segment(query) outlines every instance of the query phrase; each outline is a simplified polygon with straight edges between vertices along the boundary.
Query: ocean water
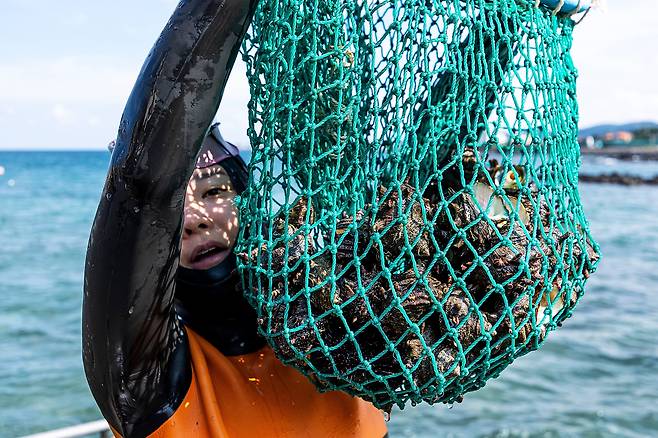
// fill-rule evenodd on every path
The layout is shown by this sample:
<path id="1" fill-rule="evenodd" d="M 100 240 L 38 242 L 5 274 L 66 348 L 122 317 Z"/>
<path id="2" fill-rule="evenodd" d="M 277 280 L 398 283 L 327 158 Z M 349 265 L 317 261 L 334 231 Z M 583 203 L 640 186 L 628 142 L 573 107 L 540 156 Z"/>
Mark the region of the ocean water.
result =
<path id="1" fill-rule="evenodd" d="M 467 394 L 462 404 L 409 407 L 403 411 L 393 411 L 389 426 L 391 437 L 658 437 L 658 187 L 628 187 L 582 184 L 581 194 L 593 231 L 604 256 L 572 318 L 550 336 L 542 349 L 519 359 L 482 390 Z M 109 160 L 107 152 L 0 152 L 0 165 L 5 169 L 0 176 L 0 437 L 15 437 L 101 418 L 84 378 L 81 360 L 80 327 L 83 268 L 87 240 Z M 584 161 L 585 172 L 621 171 L 649 176 L 658 173 L 657 163 L 627 163 L 601 158 Z"/>

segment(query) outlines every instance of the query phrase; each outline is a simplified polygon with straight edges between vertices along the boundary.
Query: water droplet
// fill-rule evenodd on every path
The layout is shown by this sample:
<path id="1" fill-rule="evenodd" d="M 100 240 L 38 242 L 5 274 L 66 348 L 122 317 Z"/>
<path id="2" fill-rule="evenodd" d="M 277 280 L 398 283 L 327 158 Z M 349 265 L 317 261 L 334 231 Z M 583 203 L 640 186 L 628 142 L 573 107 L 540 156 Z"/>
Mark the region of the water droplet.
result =
<path id="1" fill-rule="evenodd" d="M 131 306 L 128 311 L 128 314 L 131 315 L 133 314 L 134 310 L 134 306 Z"/>
<path id="2" fill-rule="evenodd" d="M 109 193 L 106 193 L 105 197 L 108 201 L 109 200 L 112 198 L 112 194 L 108 192 Z"/>
<path id="3" fill-rule="evenodd" d="M 139 213 L 140 209 L 140 208 L 136 206 L 134 207 L 133 208 L 134 213 Z"/>
<path id="4" fill-rule="evenodd" d="M 14 187 L 16 183 L 17 182 L 13 179 L 9 179 L 7 183 L 9 187 Z"/>
<path id="5" fill-rule="evenodd" d="M 0 176 L 3 176 L 5 173 L 5 167 L 0 165 Z"/>

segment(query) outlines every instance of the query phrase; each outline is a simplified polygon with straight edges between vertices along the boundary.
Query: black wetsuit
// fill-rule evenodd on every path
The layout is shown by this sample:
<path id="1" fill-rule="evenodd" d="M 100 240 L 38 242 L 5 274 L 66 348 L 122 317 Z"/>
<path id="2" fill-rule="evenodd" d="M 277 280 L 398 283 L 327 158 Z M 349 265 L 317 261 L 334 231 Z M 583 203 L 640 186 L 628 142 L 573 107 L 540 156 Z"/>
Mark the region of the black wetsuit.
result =
<path id="1" fill-rule="evenodd" d="M 174 305 L 175 278 L 178 266 L 185 191 L 200 145 L 217 110 L 228 77 L 257 0 L 196 0 L 180 3 L 146 60 L 123 114 L 107 178 L 90 237 L 85 270 L 83 313 L 83 356 L 86 375 L 92 392 L 103 414 L 113 428 L 124 436 L 146 436 L 173 414 L 190 384 L 191 374 L 187 341 Z M 247 350 L 255 345 L 247 344 Z"/>

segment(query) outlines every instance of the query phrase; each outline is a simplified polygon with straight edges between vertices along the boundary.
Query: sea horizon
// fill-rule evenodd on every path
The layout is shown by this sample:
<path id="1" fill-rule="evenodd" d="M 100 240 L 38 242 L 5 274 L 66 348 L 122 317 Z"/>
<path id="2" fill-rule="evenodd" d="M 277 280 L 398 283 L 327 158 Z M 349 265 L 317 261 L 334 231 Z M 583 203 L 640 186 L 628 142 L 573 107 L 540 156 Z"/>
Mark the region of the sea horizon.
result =
<path id="1" fill-rule="evenodd" d="M 658 299 L 654 292 L 658 287 L 658 187 L 643 186 L 629 187 L 583 183 L 578 187 L 593 235 L 601 246 L 602 258 L 571 318 L 549 336 L 540 350 L 518 359 L 496 379 L 491 379 L 483 389 L 467 394 L 461 404 L 410 407 L 393 411 L 388 427 L 392 437 L 579 437 L 583 436 L 630 437 L 658 435 L 658 407 L 654 401 L 658 388 L 658 351 L 654 340 L 658 329 Z M 0 435 L 9 437 L 25 435 L 102 419 L 87 385 L 81 359 L 81 309 L 85 253 L 93 218 L 100 198 L 110 158 L 109 151 L 0 151 L 0 228 L 0 349 L 3 359 L 0 370 Z M 649 176 L 658 174 L 656 162 L 625 162 L 605 157 L 583 157 L 583 168 L 590 172 L 621 171 Z M 36 161 L 33 153 L 46 152 Z"/>

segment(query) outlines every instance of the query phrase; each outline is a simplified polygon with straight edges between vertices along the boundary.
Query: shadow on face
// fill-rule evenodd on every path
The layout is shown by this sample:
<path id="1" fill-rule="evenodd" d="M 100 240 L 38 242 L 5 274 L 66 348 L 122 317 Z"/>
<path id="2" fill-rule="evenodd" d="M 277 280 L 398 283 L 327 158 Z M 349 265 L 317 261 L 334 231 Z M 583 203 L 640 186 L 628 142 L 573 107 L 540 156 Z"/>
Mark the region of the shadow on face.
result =
<path id="1" fill-rule="evenodd" d="M 185 199 L 183 232 L 181 249 L 180 266 L 191 269 L 208 269 L 222 262 L 230 253 L 237 237 L 239 228 L 237 209 L 234 203 L 234 199 L 237 194 L 228 174 L 219 163 L 205 168 L 194 170 L 187 187 Z"/>

